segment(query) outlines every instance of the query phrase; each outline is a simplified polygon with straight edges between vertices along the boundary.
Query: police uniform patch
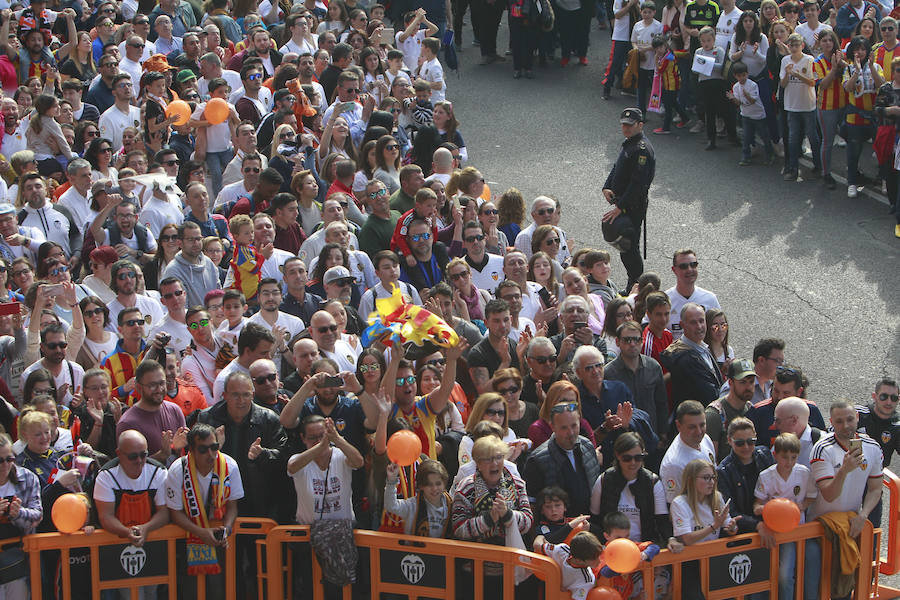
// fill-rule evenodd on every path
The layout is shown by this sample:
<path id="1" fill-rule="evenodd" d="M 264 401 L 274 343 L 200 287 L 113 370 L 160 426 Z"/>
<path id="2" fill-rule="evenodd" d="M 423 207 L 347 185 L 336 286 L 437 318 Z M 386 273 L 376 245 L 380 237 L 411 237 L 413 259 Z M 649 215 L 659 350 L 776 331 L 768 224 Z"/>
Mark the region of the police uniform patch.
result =
<path id="1" fill-rule="evenodd" d="M 640 155 L 638 158 L 638 164 L 643 166 L 644 165 L 645 165 L 647 161 L 647 157 L 644 155 Z"/>

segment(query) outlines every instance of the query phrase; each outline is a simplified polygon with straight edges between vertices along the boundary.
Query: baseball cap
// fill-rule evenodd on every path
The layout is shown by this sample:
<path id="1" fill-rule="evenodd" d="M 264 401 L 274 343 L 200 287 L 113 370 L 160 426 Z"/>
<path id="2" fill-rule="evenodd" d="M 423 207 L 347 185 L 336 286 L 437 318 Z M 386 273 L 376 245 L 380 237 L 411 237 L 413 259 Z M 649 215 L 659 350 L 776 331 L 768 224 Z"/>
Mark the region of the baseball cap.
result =
<path id="1" fill-rule="evenodd" d="M 625 108 L 620 115 L 620 123 L 623 124 L 633 125 L 639 122 L 643 122 L 644 120 L 643 114 L 641 110 L 637 108 Z"/>
<path id="2" fill-rule="evenodd" d="M 753 363 L 748 359 L 738 359 L 740 360 L 735 360 L 729 365 L 728 372 L 728 378 L 736 380 L 740 380 L 750 376 L 754 376 L 756 375 Z"/>
<path id="3" fill-rule="evenodd" d="M 177 83 L 183 83 L 191 80 L 192 79 L 196 80 L 197 78 L 194 72 L 188 69 L 182 69 L 177 73 L 176 78 Z"/>
<path id="4" fill-rule="evenodd" d="M 100 246 L 91 251 L 89 255 L 90 260 L 105 265 L 109 265 L 117 261 L 119 258 L 118 254 L 114 248 L 108 245 L 106 246 Z"/>
<path id="5" fill-rule="evenodd" d="M 16 209 L 12 204 L 8 203 L 0 203 L 0 215 L 11 214 L 16 214 Z"/>
<path id="6" fill-rule="evenodd" d="M 326 271 L 323 278 L 323 283 L 326 284 L 333 283 L 340 280 L 349 280 L 351 283 L 355 281 L 348 269 L 342 266 L 333 266 Z"/>

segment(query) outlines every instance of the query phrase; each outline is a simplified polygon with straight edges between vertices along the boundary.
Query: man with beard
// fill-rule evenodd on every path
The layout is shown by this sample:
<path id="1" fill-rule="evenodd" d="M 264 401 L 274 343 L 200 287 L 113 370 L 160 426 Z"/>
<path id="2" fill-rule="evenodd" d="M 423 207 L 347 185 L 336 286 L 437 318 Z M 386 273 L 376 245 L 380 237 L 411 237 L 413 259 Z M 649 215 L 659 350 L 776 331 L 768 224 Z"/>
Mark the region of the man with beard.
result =
<path id="1" fill-rule="evenodd" d="M 180 407 L 186 419 L 194 412 L 207 408 L 207 402 L 201 390 L 194 384 L 181 378 L 181 361 L 175 351 L 170 348 L 165 348 L 165 362 L 164 366 L 166 378 L 166 400 L 174 403 Z"/>
<path id="2" fill-rule="evenodd" d="M 0 116 L 2 116 L 4 126 L 2 140 L 3 155 L 10 159 L 14 153 L 20 151 L 27 149 L 27 141 L 25 135 L 26 129 L 30 123 L 30 119 L 20 119 L 19 114 L 18 105 L 12 97 L 4 97 L 0 103 Z"/>
<path id="3" fill-rule="evenodd" d="M 81 388 L 84 371 L 80 365 L 66 359 L 66 349 L 68 345 L 66 338 L 66 331 L 60 323 L 51 323 L 40 332 L 40 348 L 43 358 L 27 367 L 21 375 L 22 389 L 30 373 L 40 368 L 46 368 L 53 377 L 57 391 L 67 389 L 63 400 L 66 405 L 72 400 L 73 394 Z"/>
<path id="4" fill-rule="evenodd" d="M 47 188 L 43 177 L 35 171 L 22 176 L 20 184 L 20 193 L 25 206 L 18 212 L 18 221 L 21 226 L 37 228 L 48 241 L 53 241 L 61 246 L 67 257 L 72 257 L 73 263 L 77 264 L 76 258 L 80 256 L 82 240 L 79 230 L 67 209 L 52 202 L 47 196 Z"/>
<path id="5" fill-rule="evenodd" d="M 136 84 L 125 72 L 114 76 L 112 82 L 113 96 L 116 102 L 99 117 L 100 136 L 111 140 L 113 148 L 117 150 L 122 147 L 122 141 L 123 133 L 126 128 L 139 126 L 141 121 L 140 108 L 130 103 L 136 96 L 133 88 L 140 82 L 139 77 Z"/>
<path id="6" fill-rule="evenodd" d="M 258 295 L 260 310 L 249 319 L 249 323 L 256 323 L 272 331 L 276 341 L 274 352 L 280 354 L 287 351 L 287 341 L 293 338 L 306 328 L 303 321 L 299 318 L 279 310 L 282 300 L 281 284 L 273 278 L 265 278 L 260 281 L 258 289 Z"/>
<path id="7" fill-rule="evenodd" d="M 208 402 L 212 401 L 212 391 L 216 373 L 215 362 L 221 348 L 221 343 L 216 338 L 210 317 L 209 312 L 199 307 L 194 307 L 186 311 L 185 322 L 192 339 L 190 346 L 191 350 L 190 355 L 185 357 L 182 363 L 182 370 L 185 374 L 189 374 L 194 384 L 198 386 Z"/>
<path id="8" fill-rule="evenodd" d="M 133 429 L 144 435 L 147 441 L 147 449 L 153 459 L 165 464 L 173 450 L 179 451 L 186 445 L 185 436 L 187 432 L 184 415 L 179 406 L 166 400 L 166 385 L 164 368 L 156 360 L 148 359 L 141 363 L 136 370 L 135 375 L 136 390 L 141 399 L 125 412 L 118 423 L 116 432 L 117 438 L 125 431 Z"/>
<path id="9" fill-rule="evenodd" d="M 176 254 L 174 258 L 165 268 L 162 275 L 164 279 L 176 278 L 185 284 L 186 302 L 188 306 L 202 305 L 204 298 L 209 291 L 220 288 L 217 267 L 209 258 L 202 253 L 203 234 L 199 225 L 195 222 L 185 221 L 179 228 L 179 236 L 182 242 L 181 250 Z M 195 182 L 189 188 L 197 195 L 200 187 L 205 192 L 203 185 Z M 162 282 L 159 289 L 162 295 Z"/>
<path id="10" fill-rule="evenodd" d="M 167 346 L 177 352 L 180 357 L 188 346 L 191 340 L 185 321 L 186 294 L 181 281 L 174 277 L 167 277 L 160 282 L 159 287 L 162 303 L 166 310 L 163 319 L 153 325 L 149 333 L 150 339 L 154 339 L 158 333 L 170 336 Z"/>
<path id="11" fill-rule="evenodd" d="M 249 368 L 252 363 L 261 358 L 270 358 L 275 344 L 275 337 L 270 330 L 256 323 L 247 323 L 239 334 L 237 342 L 238 355 L 222 369 L 216 377 L 213 387 L 213 396 L 210 402 L 214 405 L 223 398 L 225 380 L 233 371 L 242 371 L 249 374 Z"/>
<path id="12" fill-rule="evenodd" d="M 733 419 L 739 416 L 746 416 L 753 405 L 751 401 L 753 395 L 755 374 L 752 362 L 746 359 L 734 360 L 729 366 L 728 373 L 729 390 L 727 394 L 710 403 L 705 411 L 707 425 L 706 430 L 717 451 L 717 462 L 721 461 L 731 451 L 727 441 L 727 434 L 728 426 Z"/>
<path id="13" fill-rule="evenodd" d="M 146 321 L 141 325 L 152 325 L 162 320 L 164 313 L 162 306 L 158 301 L 145 295 L 137 294 L 137 266 L 129 260 L 119 260 L 114 263 L 111 270 L 111 278 L 110 287 L 117 297 L 108 305 L 110 325 L 106 328 L 113 333 L 117 333 L 118 314 L 125 308 L 137 308 L 140 313 L 141 320 Z M 132 210 L 134 206 L 127 204 Z"/>

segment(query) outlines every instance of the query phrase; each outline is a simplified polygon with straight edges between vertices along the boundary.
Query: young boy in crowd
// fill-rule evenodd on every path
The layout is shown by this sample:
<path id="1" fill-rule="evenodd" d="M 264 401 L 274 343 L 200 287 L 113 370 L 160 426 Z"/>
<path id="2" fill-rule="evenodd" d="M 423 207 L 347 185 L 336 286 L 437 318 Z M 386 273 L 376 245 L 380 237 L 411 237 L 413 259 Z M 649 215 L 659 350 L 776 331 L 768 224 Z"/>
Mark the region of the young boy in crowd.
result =
<path id="1" fill-rule="evenodd" d="M 444 76 L 443 69 L 438 58 L 441 45 L 441 41 L 433 37 L 427 37 L 422 42 L 421 52 L 419 60 L 419 67 L 417 71 L 417 77 L 429 83 L 432 93 L 431 102 L 435 103 L 446 100 L 446 84 L 444 80 Z"/>
<path id="2" fill-rule="evenodd" d="M 370 20 L 378 20 L 384 22 L 385 14 L 385 7 L 381 4 L 373 4 L 370 8 Z"/>
<path id="3" fill-rule="evenodd" d="M 600 295 L 605 305 L 618 295 L 617 287 L 608 278 L 611 271 L 610 262 L 610 256 L 608 252 L 601 250 L 592 250 L 585 255 L 583 259 L 585 268 L 588 273 L 587 278 L 590 293 Z"/>
<path id="4" fill-rule="evenodd" d="M 402 51 L 394 49 L 388 51 L 387 56 L 387 67 L 385 74 L 388 80 L 388 84 L 392 85 L 395 78 L 399 75 L 403 74 L 408 76 L 408 74 L 405 70 L 403 60 L 404 56 Z"/>
<path id="5" fill-rule="evenodd" d="M 247 303 L 244 296 L 238 289 L 226 289 L 223 296 L 223 310 L 225 318 L 218 327 L 216 335 L 224 343 L 216 362 L 216 367 L 221 370 L 237 353 L 237 338 L 248 320 L 244 315 L 247 309 Z M 220 357 L 224 363 L 220 366 Z"/>
<path id="6" fill-rule="evenodd" d="M 771 165 L 774 161 L 774 149 L 769 134 L 766 122 L 766 113 L 760 97 L 758 85 L 750 79 L 747 66 L 741 62 L 735 62 L 732 67 L 732 73 L 737 80 L 728 95 L 729 99 L 740 106 L 740 110 L 743 132 L 743 138 L 742 159 L 737 163 L 741 166 L 747 166 L 751 164 L 751 147 L 757 134 L 764 144 L 766 153 L 766 164 Z"/>
<path id="7" fill-rule="evenodd" d="M 408 266 L 412 267 L 416 265 L 416 260 L 411 251 L 406 240 L 408 225 L 415 219 L 422 219 L 431 224 L 432 239 L 437 240 L 438 232 L 435 217 L 437 213 L 437 196 L 430 188 L 424 187 L 415 193 L 413 208 L 404 213 L 397 222 L 390 244 L 391 248 L 406 260 Z"/>
<path id="8" fill-rule="evenodd" d="M 643 575 L 638 571 L 628 574 L 621 574 L 614 571 L 607 565 L 603 564 L 598 574 L 598 578 L 602 585 L 607 585 L 618 591 L 623 600 L 631 598 L 638 598 L 643 596 Z M 604 539 L 607 544 L 617 539 L 628 539 L 631 529 L 631 523 L 627 516 L 623 513 L 616 511 L 606 515 L 603 520 L 603 531 Z M 661 598 L 666 595 L 669 587 L 669 578 L 668 571 L 664 568 L 656 568 L 654 574 L 655 598 Z M 649 541 L 637 543 L 641 553 L 641 560 L 649 562 L 660 552 L 659 546 Z"/>
<path id="9" fill-rule="evenodd" d="M 787 498 L 797 505 L 801 513 L 800 524 L 805 523 L 805 512 L 817 496 L 818 491 L 809 468 L 796 462 L 801 449 L 799 438 L 794 433 L 782 433 L 774 439 L 774 452 L 775 464 L 767 468 L 760 473 L 755 490 L 754 514 L 761 516 L 765 503 L 774 498 Z M 779 598 L 793 598 L 796 573 L 796 543 L 788 543 L 780 545 Z M 804 573 L 806 597 L 818 597 L 818 589 L 809 587 L 818 580 L 819 562 L 818 558 L 820 550 L 817 541 L 809 540 L 806 544 L 806 563 Z"/>
<path id="10" fill-rule="evenodd" d="M 544 537 L 544 541 L 554 544 L 562 543 L 571 533 L 574 529 L 579 528 L 590 519 L 585 515 L 568 520 L 565 515 L 568 508 L 569 500 L 568 492 L 557 486 L 550 486 L 543 489 L 538 493 L 536 507 L 539 516 L 535 528 L 536 534 Z"/>
<path id="11" fill-rule="evenodd" d="M 677 62 L 678 58 L 669 46 L 666 37 L 662 35 L 655 35 L 651 41 L 651 45 L 655 53 L 656 63 L 656 74 L 660 76 L 661 88 L 661 101 L 664 111 L 664 117 L 663 126 L 654 130 L 654 134 L 668 134 L 671 130 L 674 112 L 677 112 L 681 120 L 675 127 L 680 129 L 686 127 L 690 119 L 683 107 L 678 100 L 678 92 L 681 86 L 681 75 L 679 71 Z"/>
<path id="12" fill-rule="evenodd" d="M 694 54 L 713 62 L 712 70 L 708 75 L 698 72 L 698 90 L 701 97 L 705 112 L 706 128 L 708 143 L 704 150 L 716 150 L 716 117 L 722 117 L 725 123 L 726 130 L 729 140 L 734 144 L 738 144 L 733 113 L 725 95 L 725 83 L 723 75 L 723 68 L 726 55 L 724 49 L 715 45 L 715 29 L 707 26 L 700 29 L 699 38 L 701 46 Z"/>
<path id="13" fill-rule="evenodd" d="M 533 544 L 534 551 L 545 554 L 554 560 L 560 566 L 562 577 L 562 587 L 570 592 L 573 600 L 584 600 L 595 583 L 595 577 L 593 571 L 601 563 L 602 543 L 593 533 L 582 531 L 574 536 L 568 544 L 563 543 L 556 545 L 547 542 L 543 535 L 538 535 Z"/>
<path id="14" fill-rule="evenodd" d="M 261 279 L 261 271 L 264 258 L 253 245 L 253 239 L 254 227 L 251 218 L 247 215 L 238 214 L 229 220 L 229 229 L 234 240 L 233 256 L 230 264 L 234 280 L 231 286 L 240 291 L 248 303 L 255 303 L 259 283 Z"/>
<path id="15" fill-rule="evenodd" d="M 402 519 L 404 534 L 426 537 L 447 538 L 452 497 L 446 492 L 449 478 L 446 468 L 438 460 L 426 459 L 416 466 L 416 494 L 410 498 L 398 499 L 397 493 L 400 471 L 400 467 L 394 463 L 389 463 L 386 467 L 387 476 L 384 493 L 384 511 Z"/>
<path id="16" fill-rule="evenodd" d="M 411 114 L 416 128 L 427 126 L 433 124 L 433 116 L 434 106 L 431 100 L 432 94 L 431 84 L 427 81 L 423 79 L 416 79 L 413 85 L 415 96 L 403 100 L 404 106 Z"/>
<path id="17" fill-rule="evenodd" d="M 398 254 L 390 250 L 382 250 L 374 255 L 372 260 L 379 283 L 372 287 L 364 293 L 361 299 L 358 312 L 363 319 L 368 319 L 368 316 L 375 310 L 375 301 L 380 298 L 390 297 L 395 285 L 399 286 L 404 297 L 410 302 L 416 305 L 423 305 L 422 300 L 416 289 L 408 283 L 399 281 L 400 271 Z"/>

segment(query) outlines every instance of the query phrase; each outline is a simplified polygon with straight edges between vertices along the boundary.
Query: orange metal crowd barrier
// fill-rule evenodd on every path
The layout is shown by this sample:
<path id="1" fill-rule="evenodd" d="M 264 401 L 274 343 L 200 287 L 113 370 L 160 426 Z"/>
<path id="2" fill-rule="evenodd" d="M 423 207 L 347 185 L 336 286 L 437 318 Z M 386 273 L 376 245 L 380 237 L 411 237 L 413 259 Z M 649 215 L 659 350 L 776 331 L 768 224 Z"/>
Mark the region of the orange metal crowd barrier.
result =
<path id="1" fill-rule="evenodd" d="M 373 599 L 378 593 L 401 594 L 413 600 L 421 597 L 448 600 L 456 600 L 456 581 L 457 559 L 472 561 L 475 582 L 483 580 L 485 562 L 501 563 L 503 567 L 503 600 L 512 600 L 515 592 L 514 571 L 517 566 L 537 574 L 546 583 L 546 600 L 569 598 L 560 592 L 560 571 L 554 561 L 548 557 L 521 550 L 499 546 L 376 532 L 363 530 L 354 530 L 357 548 L 368 550 L 369 559 L 367 571 Z M 286 543 L 309 543 L 309 526 L 280 526 L 271 530 L 266 539 L 268 583 L 268 598 L 290 598 L 290 594 L 285 594 L 284 557 L 283 549 Z M 324 592 L 318 563 L 313 559 L 314 600 L 323 600 Z M 474 600 L 485 600 L 481 586 L 474 585 Z M 343 588 L 343 600 L 349 600 L 351 596 L 351 585 Z"/>

